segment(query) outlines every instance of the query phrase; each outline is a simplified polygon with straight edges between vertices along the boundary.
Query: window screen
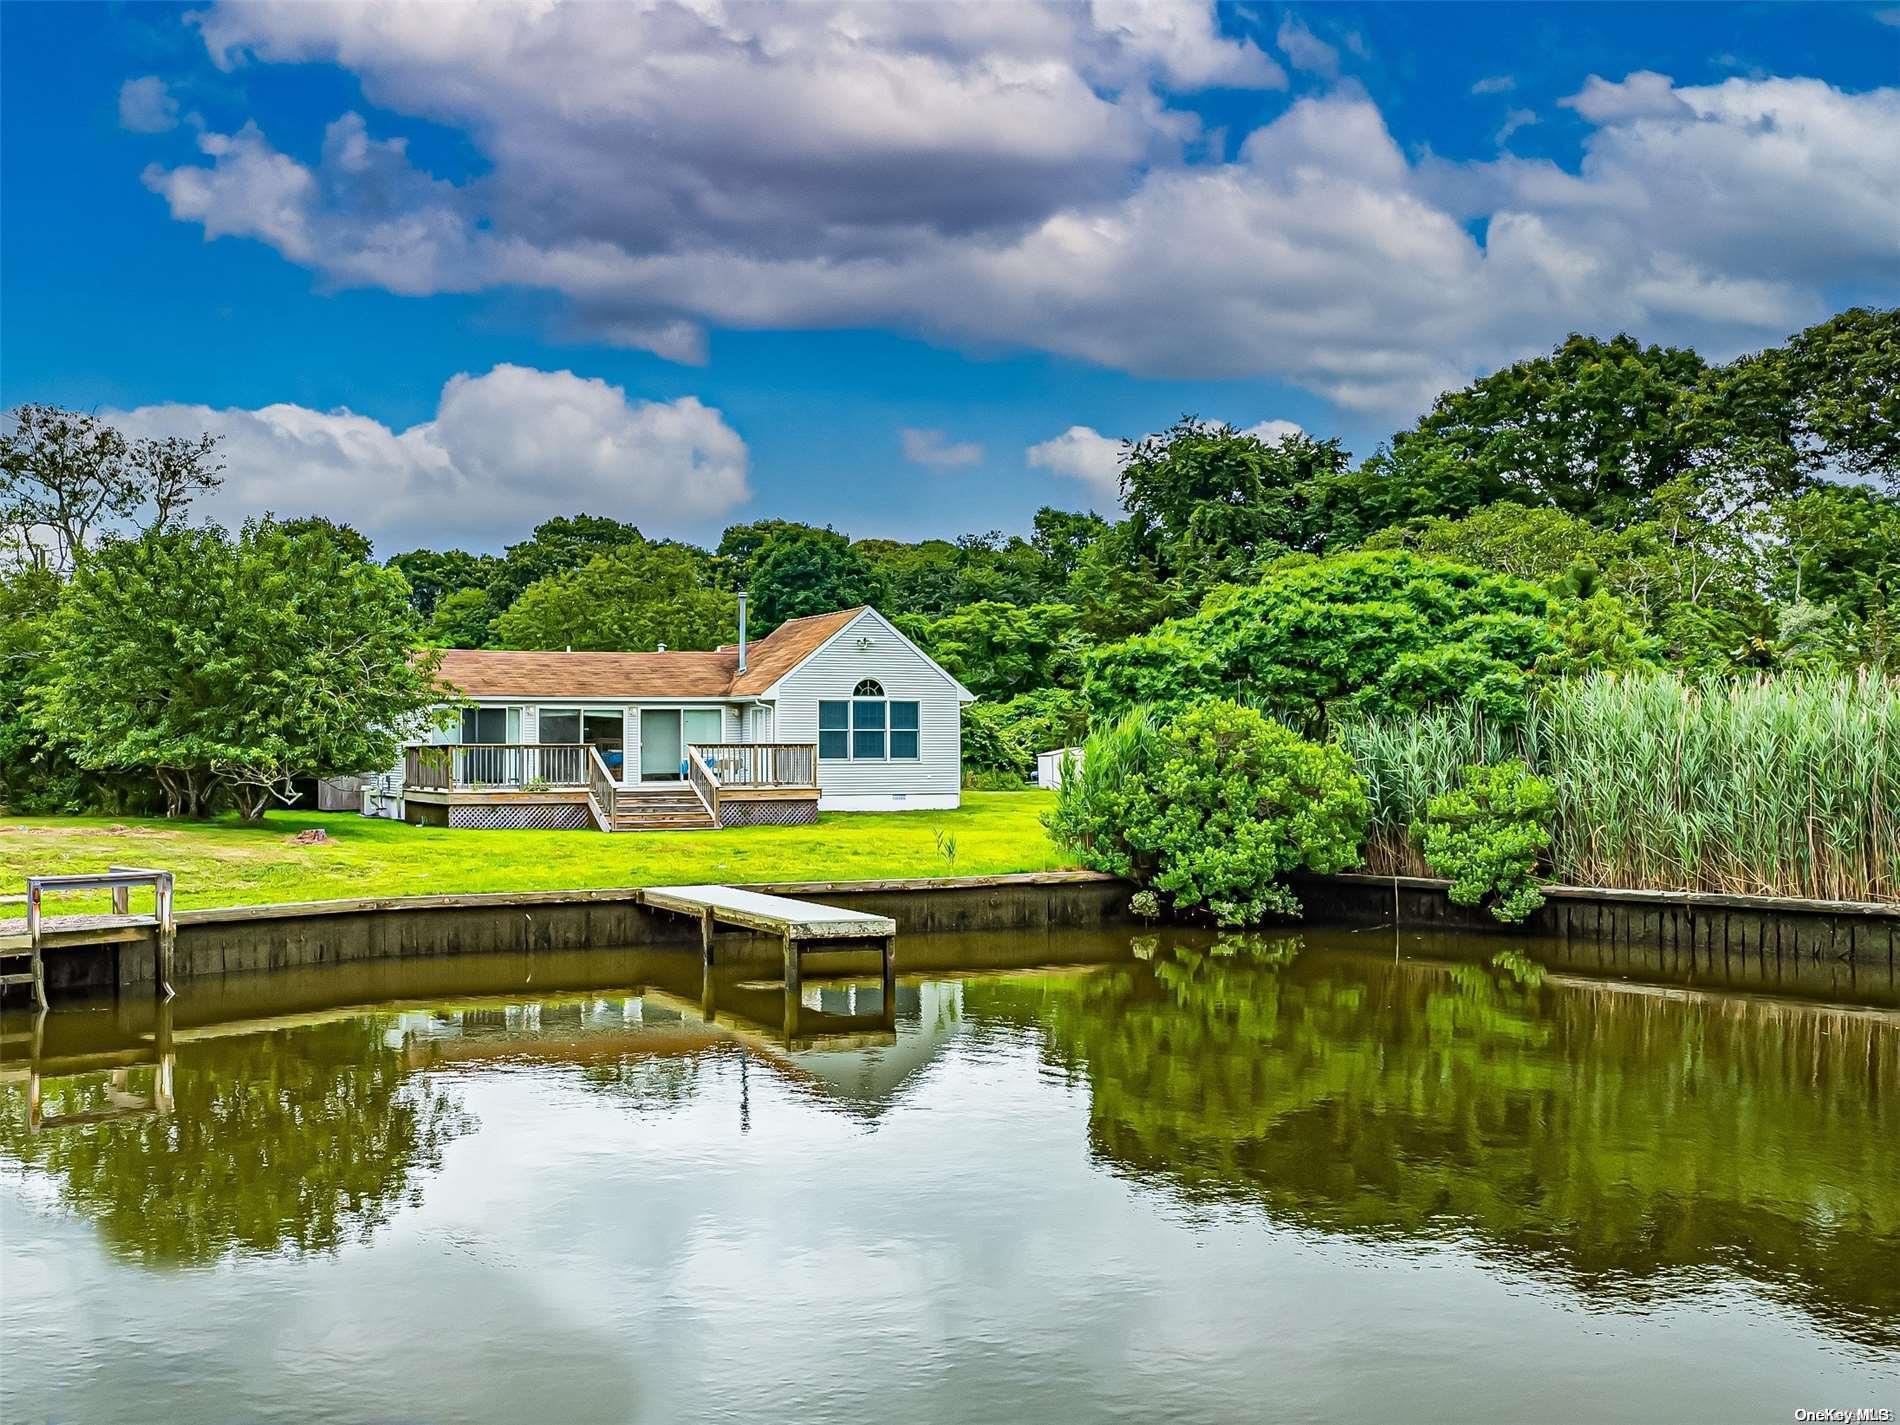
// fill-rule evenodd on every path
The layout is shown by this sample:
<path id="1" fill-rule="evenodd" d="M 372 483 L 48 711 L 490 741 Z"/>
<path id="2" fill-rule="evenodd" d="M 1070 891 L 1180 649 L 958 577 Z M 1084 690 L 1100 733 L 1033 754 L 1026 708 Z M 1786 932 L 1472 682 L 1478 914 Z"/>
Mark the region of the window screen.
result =
<path id="1" fill-rule="evenodd" d="M 920 756 L 919 739 L 919 703 L 915 701 L 894 701 L 889 702 L 890 739 L 889 756 L 894 760 L 916 759 Z"/>
<path id="2" fill-rule="evenodd" d="M 465 708 L 462 712 L 462 742 L 466 744 L 475 743 L 498 744 L 507 742 L 507 708 Z"/>
<path id="3" fill-rule="evenodd" d="M 886 704 L 881 700 L 855 699 L 852 704 L 852 759 L 882 759 L 886 757 Z"/>
<path id="4" fill-rule="evenodd" d="M 818 705 L 819 755 L 822 759 L 841 760 L 848 758 L 849 704 L 844 701 L 821 700 Z"/>

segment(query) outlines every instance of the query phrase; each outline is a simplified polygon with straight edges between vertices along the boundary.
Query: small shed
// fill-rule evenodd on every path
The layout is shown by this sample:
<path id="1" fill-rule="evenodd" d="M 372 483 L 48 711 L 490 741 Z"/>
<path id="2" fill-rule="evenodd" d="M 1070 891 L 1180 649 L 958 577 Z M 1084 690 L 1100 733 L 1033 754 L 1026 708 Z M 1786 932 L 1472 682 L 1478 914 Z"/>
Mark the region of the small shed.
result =
<path id="1" fill-rule="evenodd" d="M 1048 789 L 1059 787 L 1066 773 L 1081 768 L 1084 749 L 1076 746 L 1039 752 L 1037 758 L 1037 786 Z"/>

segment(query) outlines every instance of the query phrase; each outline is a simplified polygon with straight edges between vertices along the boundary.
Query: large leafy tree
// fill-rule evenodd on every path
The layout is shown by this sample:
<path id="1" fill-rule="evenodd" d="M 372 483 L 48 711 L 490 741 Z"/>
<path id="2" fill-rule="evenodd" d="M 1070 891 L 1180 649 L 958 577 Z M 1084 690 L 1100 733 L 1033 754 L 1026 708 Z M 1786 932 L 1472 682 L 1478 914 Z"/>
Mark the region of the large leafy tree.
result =
<path id="1" fill-rule="evenodd" d="M 788 619 L 877 602 L 881 587 L 871 566 L 838 532 L 808 529 L 786 531 L 769 538 L 750 564 L 749 587 L 762 623 L 768 628 Z"/>
<path id="2" fill-rule="evenodd" d="M 622 546 L 646 542 L 636 526 L 611 518 L 586 513 L 552 518 L 535 526 L 529 539 L 507 547 L 501 560 L 495 564 L 488 586 L 492 602 L 503 611 L 530 585 L 543 578 L 583 566 L 596 555 Z"/>
<path id="3" fill-rule="evenodd" d="M 1626 334 L 1607 340 L 1572 334 L 1548 356 L 1521 361 L 1438 398 L 1430 412 L 1392 443 L 1392 460 L 1416 464 L 1441 451 L 1475 475 L 1480 502 L 1510 493 L 1531 504 L 1547 504 L 1598 522 L 1616 523 L 1634 516 L 1647 495 L 1693 468 L 1699 440 L 1691 426 L 1699 394 L 1709 380 L 1709 366 L 1691 349 L 1644 346 Z"/>
<path id="4" fill-rule="evenodd" d="M 1062 587 L 1062 583 L 1068 579 L 1087 550 L 1107 533 L 1110 524 L 1097 514 L 1068 512 L 1045 506 L 1039 509 L 1034 516 L 1031 543 L 1043 559 L 1052 591 Z"/>
<path id="5" fill-rule="evenodd" d="M 356 557 L 322 531 L 293 536 L 271 521 L 249 523 L 235 541 L 216 528 L 180 529 L 107 542 L 81 564 L 65 594 L 55 623 L 39 710 L 40 725 L 86 767 L 147 771 L 159 779 L 171 811 L 197 814 L 222 790 L 249 820 L 260 817 L 273 798 L 289 799 L 291 779 L 387 767 L 438 697 L 431 658 L 416 656 L 419 632 L 401 576 Z"/>
<path id="6" fill-rule="evenodd" d="M 1040 604 L 1024 607 L 986 600 L 934 619 L 911 615 L 899 616 L 899 626 L 978 697 L 1005 699 L 1054 685 L 1073 687 L 1079 685 L 1081 648 L 1076 635 L 1077 611 L 1064 604 Z"/>
<path id="7" fill-rule="evenodd" d="M 441 551 L 420 549 L 396 555 L 388 561 L 389 566 L 401 573 L 409 584 L 411 600 L 418 613 L 426 618 L 433 615 L 440 600 L 469 589 L 485 592 L 496 577 L 497 560 L 491 555 L 476 555 L 460 549 Z"/>
<path id="8" fill-rule="evenodd" d="M 1285 562 L 1254 585 L 1219 590 L 1192 616 L 1163 623 L 1149 633 L 1098 650 L 1088 659 L 1087 692 L 1096 719 L 1144 704 L 1175 708 L 1208 697 L 1231 697 L 1259 704 L 1299 727 L 1318 728 L 1336 709 L 1410 710 L 1467 695 L 1501 718 L 1521 717 L 1534 678 L 1544 674 L 1645 664 L 1656 647 L 1622 606 L 1605 596 L 1590 610 L 1538 584 L 1455 563 L 1396 552 L 1364 552 Z"/>
<path id="9" fill-rule="evenodd" d="M 1315 485 L 1344 473 L 1350 457 L 1337 440 L 1316 441 L 1296 432 L 1269 443 L 1256 436 L 1186 416 L 1168 430 L 1131 446 L 1121 469 L 1123 501 L 1131 523 L 1146 535 L 1167 574 L 1200 586 L 1242 578 L 1263 561 L 1291 551 L 1313 548 L 1320 540 L 1312 519 Z"/>
<path id="10" fill-rule="evenodd" d="M 725 529 L 714 553 L 721 583 L 732 589 L 749 589 L 753 563 L 768 541 L 774 538 L 831 534 L 830 530 L 801 522 L 774 518 L 730 526 Z"/>
<path id="11" fill-rule="evenodd" d="M 639 543 L 598 555 L 581 568 L 545 578 L 530 586 L 494 623 L 494 637 L 501 647 L 528 649 L 649 650 L 659 647 L 710 649 L 737 636 L 737 596 L 701 584 L 699 562 L 679 547 Z"/>
<path id="12" fill-rule="evenodd" d="M 445 648 L 478 649 L 492 647 L 495 641 L 494 625 L 498 614 L 485 588 L 460 588 L 437 599 L 424 627 L 424 639 L 432 646 Z"/>
<path id="13" fill-rule="evenodd" d="M 1784 355 L 1793 407 L 1792 425 L 1804 462 L 1816 472 L 1884 482 L 1900 495 L 1900 308 L 1872 309 L 1856 307 L 1796 334 L 1790 341 Z"/>

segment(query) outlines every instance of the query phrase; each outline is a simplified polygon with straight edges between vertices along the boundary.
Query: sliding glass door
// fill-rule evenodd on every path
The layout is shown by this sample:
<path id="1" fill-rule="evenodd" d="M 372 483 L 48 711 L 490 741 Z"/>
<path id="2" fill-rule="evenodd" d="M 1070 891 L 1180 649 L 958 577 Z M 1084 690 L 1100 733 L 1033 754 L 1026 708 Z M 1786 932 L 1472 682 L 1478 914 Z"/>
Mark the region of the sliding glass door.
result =
<path id="1" fill-rule="evenodd" d="M 645 709 L 640 713 L 640 777 L 642 781 L 676 781 L 682 778 L 682 764 L 688 746 L 719 743 L 723 736 L 724 716 L 721 708 L 695 708 L 691 709 Z"/>
<path id="2" fill-rule="evenodd" d="M 646 709 L 640 713 L 640 780 L 645 781 L 679 780 L 682 749 L 680 714 L 676 709 Z"/>

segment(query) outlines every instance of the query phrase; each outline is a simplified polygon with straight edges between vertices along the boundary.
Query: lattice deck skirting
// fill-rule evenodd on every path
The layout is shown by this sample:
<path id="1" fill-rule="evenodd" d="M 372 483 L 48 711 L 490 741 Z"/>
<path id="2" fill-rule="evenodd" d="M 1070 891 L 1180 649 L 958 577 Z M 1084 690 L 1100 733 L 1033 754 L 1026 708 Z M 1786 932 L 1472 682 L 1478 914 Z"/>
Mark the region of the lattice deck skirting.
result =
<path id="1" fill-rule="evenodd" d="M 720 827 L 752 825 L 771 825 L 790 826 L 815 824 L 817 820 L 817 799 L 811 798 L 797 800 L 723 801 L 720 806 Z"/>
<path id="2" fill-rule="evenodd" d="M 527 804 L 523 805 L 451 805 L 448 809 L 449 827 L 473 829 L 589 829 L 595 825 L 588 807 L 583 804 Z"/>

